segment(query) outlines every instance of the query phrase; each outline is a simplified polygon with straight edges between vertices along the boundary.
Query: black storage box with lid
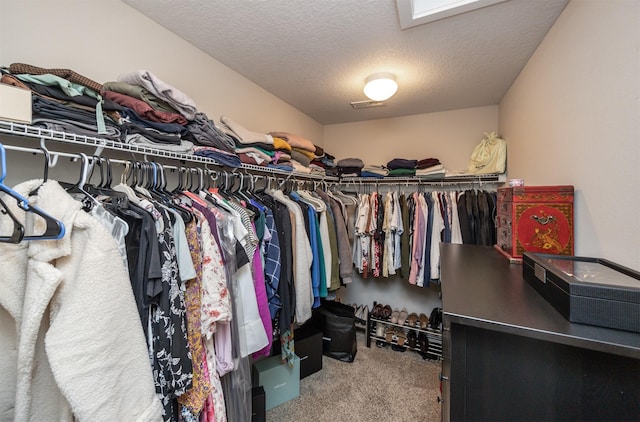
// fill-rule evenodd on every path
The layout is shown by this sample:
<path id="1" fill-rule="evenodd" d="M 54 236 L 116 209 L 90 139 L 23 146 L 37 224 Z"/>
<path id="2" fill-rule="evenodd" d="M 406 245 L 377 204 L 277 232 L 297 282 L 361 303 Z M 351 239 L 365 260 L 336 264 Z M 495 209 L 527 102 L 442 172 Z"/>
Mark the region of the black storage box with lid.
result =
<path id="1" fill-rule="evenodd" d="M 640 272 L 625 267 L 604 259 L 581 257 L 553 255 L 524 252 L 523 257 L 523 278 L 566 318 L 571 322 L 631 331 L 640 333 Z"/>
<path id="2" fill-rule="evenodd" d="M 315 327 L 308 325 L 304 325 L 294 331 L 294 337 L 295 353 L 300 359 L 300 380 L 322 369 L 323 343 L 323 335 L 321 330 Z"/>
<path id="3" fill-rule="evenodd" d="M 261 386 L 252 388 L 252 409 L 251 422 L 265 422 L 266 418 L 266 401 L 264 388 Z"/>

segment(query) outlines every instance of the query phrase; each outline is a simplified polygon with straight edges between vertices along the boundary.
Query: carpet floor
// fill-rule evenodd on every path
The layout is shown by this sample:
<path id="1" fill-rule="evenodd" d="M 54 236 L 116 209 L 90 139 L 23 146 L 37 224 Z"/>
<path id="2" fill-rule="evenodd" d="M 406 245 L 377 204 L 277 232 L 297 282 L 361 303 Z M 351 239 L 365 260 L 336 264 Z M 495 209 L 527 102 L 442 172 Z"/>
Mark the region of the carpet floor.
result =
<path id="1" fill-rule="evenodd" d="M 390 346 L 378 349 L 373 342 L 371 348 L 367 348 L 364 332 L 357 332 L 358 350 L 354 363 L 347 363 L 323 356 L 323 369 L 301 380 L 299 397 L 267 411 L 266 422 L 279 422 L 283 421 L 302 422 L 306 421 L 329 422 L 347 421 L 354 422 L 383 421 L 406 422 L 433 422 L 441 420 L 441 409 L 436 397 L 440 396 L 439 385 L 440 361 L 423 360 L 418 353 L 411 351 L 400 352 L 392 350 Z"/>

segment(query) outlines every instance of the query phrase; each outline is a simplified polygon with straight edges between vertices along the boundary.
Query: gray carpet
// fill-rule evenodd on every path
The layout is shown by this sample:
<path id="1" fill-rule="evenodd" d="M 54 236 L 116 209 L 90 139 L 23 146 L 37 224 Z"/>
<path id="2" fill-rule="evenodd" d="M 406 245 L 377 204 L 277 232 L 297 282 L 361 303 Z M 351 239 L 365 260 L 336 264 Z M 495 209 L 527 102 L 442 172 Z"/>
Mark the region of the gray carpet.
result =
<path id="1" fill-rule="evenodd" d="M 390 347 L 378 348 L 373 342 L 371 348 L 366 347 L 364 333 L 358 332 L 358 350 L 354 363 L 347 363 L 323 356 L 323 369 L 301 380 L 299 397 L 268 411 L 266 415 L 266 422 L 292 421 L 297 422 L 309 421 L 328 422 L 348 421 L 353 422 L 383 421 L 406 422 L 418 421 L 423 422 L 440 421 L 441 417 L 440 405 L 436 400 L 439 395 L 439 385 L 440 361 L 423 360 L 419 354 L 413 351 L 399 352 L 393 351 Z"/>

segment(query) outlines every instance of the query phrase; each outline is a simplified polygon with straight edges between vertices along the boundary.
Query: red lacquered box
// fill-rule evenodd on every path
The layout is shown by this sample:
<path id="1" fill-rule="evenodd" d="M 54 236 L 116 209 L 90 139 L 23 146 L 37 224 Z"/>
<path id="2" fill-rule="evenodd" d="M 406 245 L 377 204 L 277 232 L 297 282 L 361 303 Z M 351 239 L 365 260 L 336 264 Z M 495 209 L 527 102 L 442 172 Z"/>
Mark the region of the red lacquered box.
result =
<path id="1" fill-rule="evenodd" d="M 517 262 L 521 262 L 524 251 L 561 255 L 574 255 L 574 229 L 573 218 L 574 186 L 520 186 L 499 188 L 497 198 L 497 248 L 503 252 L 507 257 Z"/>

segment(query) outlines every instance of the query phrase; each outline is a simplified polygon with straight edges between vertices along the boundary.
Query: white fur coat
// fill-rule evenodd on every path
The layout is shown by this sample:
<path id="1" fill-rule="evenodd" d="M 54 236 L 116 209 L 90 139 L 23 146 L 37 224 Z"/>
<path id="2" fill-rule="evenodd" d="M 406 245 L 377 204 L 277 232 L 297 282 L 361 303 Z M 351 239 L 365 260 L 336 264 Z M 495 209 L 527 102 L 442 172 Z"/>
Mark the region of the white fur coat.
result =
<path id="1" fill-rule="evenodd" d="M 147 348 L 127 273 L 115 242 L 99 222 L 81 210 L 81 204 L 68 195 L 56 181 L 48 181 L 39 188 L 37 196 L 32 202 L 65 224 L 66 232 L 61 240 L 24 241 L 17 245 L 0 243 L 0 375 L 0 420 L 31 421 L 134 421 L 161 421 L 162 408 L 156 395 Z M 14 188 L 24 196 L 40 185 L 40 181 L 29 181 Z M 17 201 L 5 196 L 5 201 L 22 222 L 26 214 L 14 206 Z M 1 233 L 7 233 L 11 223 L 6 216 L 0 216 Z"/>

